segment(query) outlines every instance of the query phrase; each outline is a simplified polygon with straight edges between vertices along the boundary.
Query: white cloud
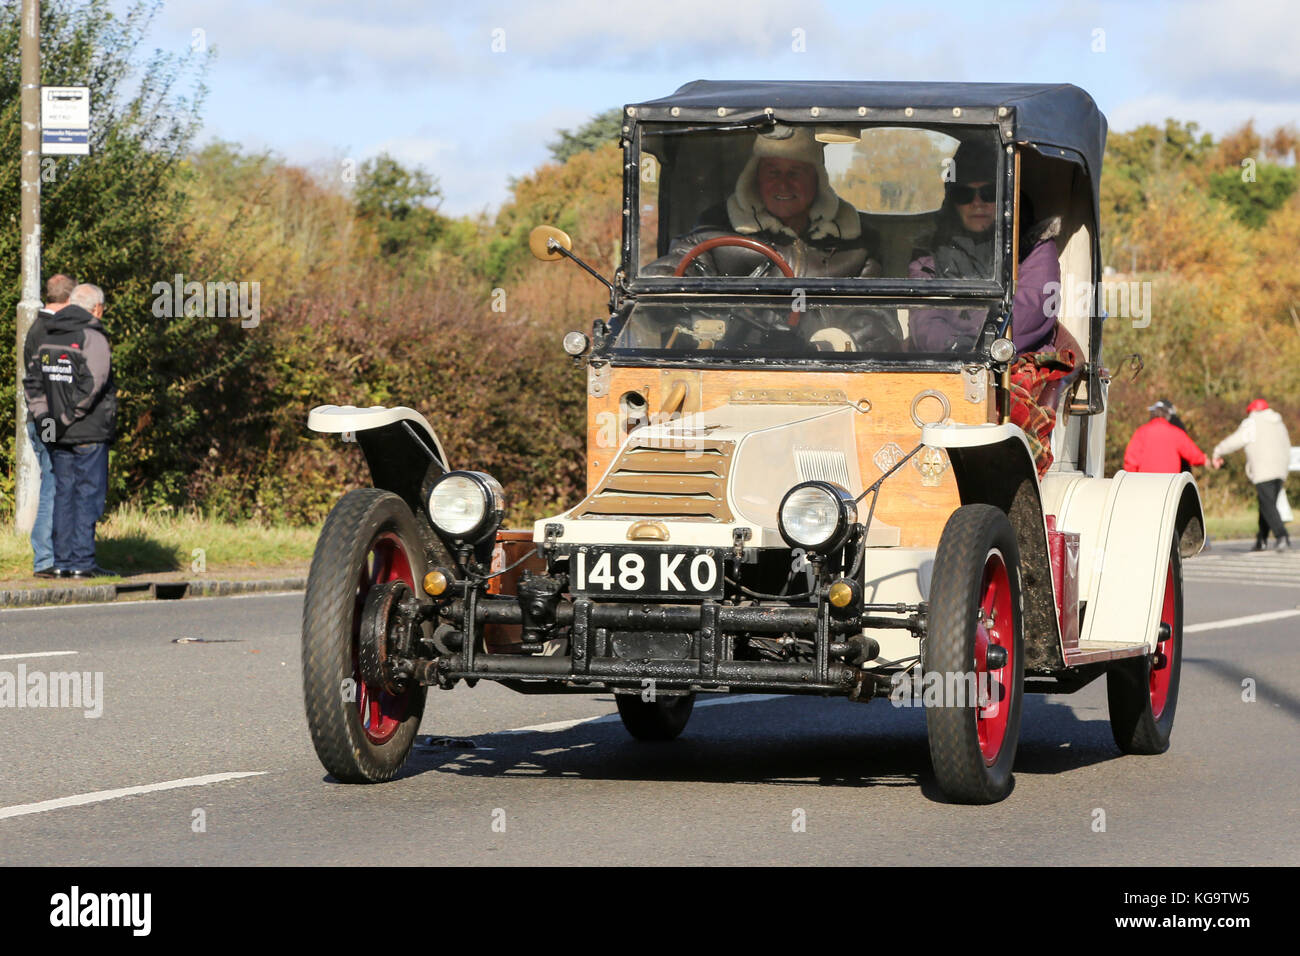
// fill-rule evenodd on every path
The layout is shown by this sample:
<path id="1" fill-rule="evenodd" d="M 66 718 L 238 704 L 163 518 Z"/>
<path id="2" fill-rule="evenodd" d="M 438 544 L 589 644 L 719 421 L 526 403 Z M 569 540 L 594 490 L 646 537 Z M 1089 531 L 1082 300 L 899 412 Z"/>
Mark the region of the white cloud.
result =
<path id="1" fill-rule="evenodd" d="M 553 0 L 549 3 L 517 4 L 510 10 L 476 14 L 476 29 L 486 40 L 493 29 L 503 29 L 507 56 L 518 56 L 537 64 L 562 69 L 616 68 L 635 69 L 674 67 L 706 59 L 711 63 L 734 61 L 758 63 L 783 54 L 792 54 L 798 29 L 809 43 L 833 36 L 837 27 L 820 1 L 795 5 L 785 0 L 753 0 L 742 5 L 696 0 L 658 0 L 654 3 L 630 5 L 600 0 Z"/>
<path id="2" fill-rule="evenodd" d="M 1300 61 L 1294 47 L 1300 34 L 1300 6 L 1292 0 L 1197 0 L 1169 7 L 1163 39 L 1153 47 L 1156 55 L 1147 70 L 1166 87 L 1210 100 L 1232 96 L 1263 102 L 1294 103 L 1300 100 Z"/>
<path id="3" fill-rule="evenodd" d="M 1152 94 L 1127 101 L 1108 111 L 1107 117 L 1111 130 L 1127 130 L 1146 123 L 1162 126 L 1166 118 L 1197 122 L 1202 130 L 1220 137 L 1254 118 L 1256 131 L 1266 132 L 1283 125 L 1296 124 L 1300 117 L 1300 100 L 1285 102 L 1246 98 L 1196 97 L 1167 94 Z"/>
<path id="4" fill-rule="evenodd" d="M 282 0 L 272 5 L 249 0 L 228 0 L 222 3 L 185 3 L 166 6 L 159 25 L 188 37 L 194 28 L 203 29 L 206 43 L 217 48 L 221 60 L 267 70 L 276 75 L 305 81 L 344 84 L 361 77 L 464 69 L 461 45 L 444 27 L 434 8 L 424 4 L 400 0 L 380 6 L 336 0 Z"/>

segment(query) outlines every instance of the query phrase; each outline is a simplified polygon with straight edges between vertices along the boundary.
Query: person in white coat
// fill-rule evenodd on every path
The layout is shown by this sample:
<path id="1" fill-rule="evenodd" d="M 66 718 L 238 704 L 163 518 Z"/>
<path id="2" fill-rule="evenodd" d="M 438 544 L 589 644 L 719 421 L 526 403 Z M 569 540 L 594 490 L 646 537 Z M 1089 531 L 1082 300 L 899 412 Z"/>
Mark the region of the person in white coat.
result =
<path id="1" fill-rule="evenodd" d="M 1259 525 L 1254 551 L 1265 550 L 1269 531 L 1273 533 L 1276 549 L 1280 551 L 1289 548 L 1289 535 L 1278 509 L 1278 502 L 1289 468 L 1290 440 L 1281 416 L 1262 399 L 1257 399 L 1248 404 L 1246 417 L 1235 432 L 1219 443 L 1211 453 L 1214 467 L 1222 467 L 1223 456 L 1245 448 L 1246 456 L 1246 475 L 1256 488 L 1259 505 Z"/>

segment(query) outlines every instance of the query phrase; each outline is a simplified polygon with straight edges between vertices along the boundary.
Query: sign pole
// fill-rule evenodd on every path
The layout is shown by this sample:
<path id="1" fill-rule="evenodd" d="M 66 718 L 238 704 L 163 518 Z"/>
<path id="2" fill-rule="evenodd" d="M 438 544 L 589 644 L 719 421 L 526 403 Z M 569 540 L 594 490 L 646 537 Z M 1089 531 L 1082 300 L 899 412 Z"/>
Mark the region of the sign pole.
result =
<path id="1" fill-rule="evenodd" d="M 20 44 L 21 66 L 21 253 L 22 289 L 17 311 L 16 336 L 16 427 L 14 451 L 15 503 L 14 522 L 16 531 L 29 534 L 34 524 L 39 498 L 40 479 L 39 466 L 26 429 L 27 412 L 22 380 L 26 372 L 22 360 L 25 339 L 40 307 L 41 246 L 40 239 L 40 95 L 39 0 L 23 0 Z"/>

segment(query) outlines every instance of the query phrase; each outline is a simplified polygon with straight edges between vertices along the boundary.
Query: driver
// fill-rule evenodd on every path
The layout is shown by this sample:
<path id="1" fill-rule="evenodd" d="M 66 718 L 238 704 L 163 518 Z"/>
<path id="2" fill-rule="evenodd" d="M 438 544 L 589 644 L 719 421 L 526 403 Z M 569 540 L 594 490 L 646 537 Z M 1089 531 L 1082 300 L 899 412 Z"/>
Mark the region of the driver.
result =
<path id="1" fill-rule="evenodd" d="M 809 127 L 780 126 L 756 137 L 752 153 L 727 200 L 706 210 L 692 231 L 671 241 L 667 254 L 644 267 L 643 276 L 671 276 L 689 250 L 712 237 L 735 235 L 756 239 L 779 253 L 799 277 L 873 277 L 881 275 L 877 234 L 865 228 L 857 210 L 833 191 L 824 162 L 823 148 Z M 815 308 L 800 324 L 800 334 L 818 347 L 839 350 L 902 347 L 902 333 L 896 317 L 874 310 L 854 315 L 843 335 L 818 335 L 823 329 L 847 324 L 841 319 L 830 321 Z M 760 252 L 737 246 L 720 246 L 699 254 L 686 268 L 684 275 L 774 276 L 780 273 L 774 262 Z"/>
<path id="2" fill-rule="evenodd" d="M 816 141 L 810 128 L 785 126 L 757 136 L 751 156 L 740 176 L 729 199 L 706 210 L 692 232 L 673 240 L 667 254 L 644 268 L 644 275 L 671 275 L 687 251 L 707 239 L 723 235 L 749 236 L 773 248 L 789 263 L 797 276 L 820 277 L 879 276 L 878 237 L 864 229 L 857 209 L 833 192 L 824 163 L 822 144 Z M 687 268 L 686 275 L 773 275 L 777 269 L 766 256 L 749 249 L 723 246 L 700 254 Z"/>

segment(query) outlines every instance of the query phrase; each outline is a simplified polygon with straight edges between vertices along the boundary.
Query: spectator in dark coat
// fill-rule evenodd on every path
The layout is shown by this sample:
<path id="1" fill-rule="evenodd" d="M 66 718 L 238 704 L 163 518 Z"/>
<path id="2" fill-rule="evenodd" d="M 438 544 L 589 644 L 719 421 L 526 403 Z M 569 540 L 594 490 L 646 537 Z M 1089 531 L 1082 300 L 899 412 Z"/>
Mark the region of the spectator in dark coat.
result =
<path id="1" fill-rule="evenodd" d="M 55 482 L 53 549 L 55 564 L 62 577 L 89 577 L 112 575 L 95 564 L 95 525 L 103 513 L 107 490 L 109 447 L 115 436 L 117 402 L 109 342 L 100 321 L 103 313 L 103 292 L 96 286 L 85 284 L 75 287 L 67 306 L 47 318 L 36 341 L 23 383 L 30 411 L 52 460 Z"/>
<path id="2" fill-rule="evenodd" d="M 27 433 L 39 465 L 39 493 L 37 511 L 31 534 L 34 574 L 39 577 L 58 577 L 53 548 L 53 514 L 55 491 L 55 482 L 52 461 L 29 409 L 26 426 Z M 39 310 L 24 342 L 23 367 L 27 368 L 34 352 L 36 343 L 44 333 L 46 321 L 68 304 L 69 298 L 77 282 L 65 274 L 57 274 L 47 279 L 45 305 Z"/>

